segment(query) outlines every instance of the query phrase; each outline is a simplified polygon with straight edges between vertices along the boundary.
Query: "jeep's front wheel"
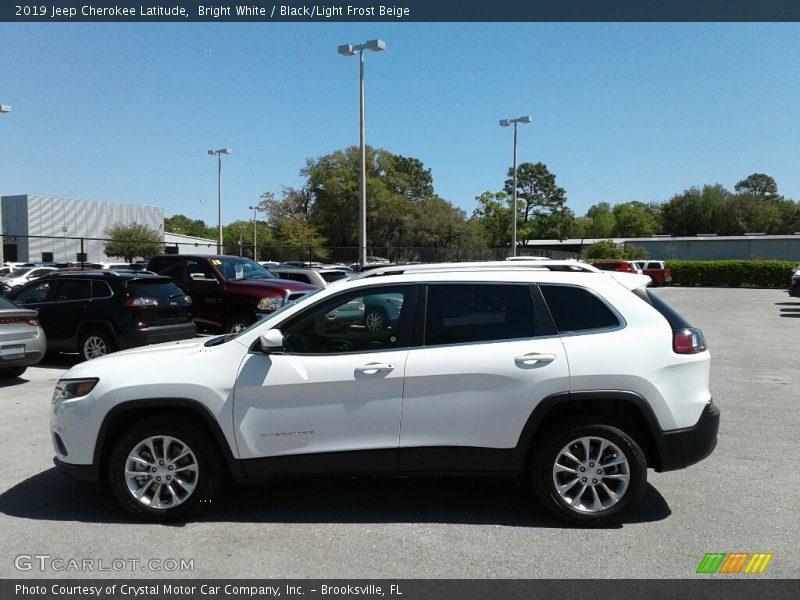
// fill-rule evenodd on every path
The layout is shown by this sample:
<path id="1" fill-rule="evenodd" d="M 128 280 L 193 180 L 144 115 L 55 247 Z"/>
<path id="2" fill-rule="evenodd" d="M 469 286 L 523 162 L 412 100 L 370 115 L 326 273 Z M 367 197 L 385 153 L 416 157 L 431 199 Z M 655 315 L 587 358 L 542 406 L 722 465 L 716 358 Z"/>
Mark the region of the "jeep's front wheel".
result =
<path id="1" fill-rule="evenodd" d="M 575 525 L 594 526 L 615 522 L 638 501 L 646 485 L 647 465 L 643 452 L 635 440 L 621 429 L 609 424 L 563 425 L 557 428 L 542 441 L 533 457 L 532 475 L 535 491 L 545 507 L 558 518 Z"/>
<path id="2" fill-rule="evenodd" d="M 112 451 L 109 462 L 109 475 L 110 486 L 118 503 L 129 512 L 138 517 L 150 521 L 165 521 L 184 520 L 198 514 L 207 507 L 216 492 L 220 477 L 220 462 L 207 435 L 197 427 L 170 419 L 151 419 L 134 425 L 124 433 Z"/>

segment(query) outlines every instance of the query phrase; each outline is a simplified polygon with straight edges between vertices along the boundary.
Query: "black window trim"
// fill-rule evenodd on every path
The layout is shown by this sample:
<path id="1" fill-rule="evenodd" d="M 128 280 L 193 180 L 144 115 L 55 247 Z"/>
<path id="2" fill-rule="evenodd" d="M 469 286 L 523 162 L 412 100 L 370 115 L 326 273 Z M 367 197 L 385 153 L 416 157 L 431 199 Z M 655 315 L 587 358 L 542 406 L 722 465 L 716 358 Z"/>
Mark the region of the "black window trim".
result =
<path id="1" fill-rule="evenodd" d="M 543 331 L 548 328 L 548 321 L 542 319 L 539 314 L 544 305 L 542 300 L 538 302 L 534 284 L 527 282 L 458 280 L 460 281 L 438 281 L 425 284 L 419 299 L 419 315 L 416 321 L 415 334 L 418 335 L 419 347 L 426 348 L 442 348 L 466 346 L 481 344 L 492 344 L 551 338 L 558 335 L 553 325 L 552 332 Z M 438 286 L 462 286 L 460 285 L 503 286 L 523 286 L 528 288 L 534 310 L 533 320 L 534 330 L 534 337 L 525 337 L 470 341 L 445 344 L 435 344 L 429 345 L 425 344 L 428 300 L 428 292 L 431 287 Z M 552 324 L 552 319 L 547 312 L 548 319 Z M 540 325 L 543 330 L 539 335 Z"/>
<path id="2" fill-rule="evenodd" d="M 577 288 L 588 292 L 596 298 L 607 307 L 618 320 L 617 326 L 575 330 L 570 330 L 562 332 L 558 330 L 555 320 L 551 313 L 543 292 L 540 290 L 544 303 L 554 327 L 560 337 L 568 337 L 584 335 L 589 335 L 597 333 L 607 333 L 621 330 L 627 328 L 627 322 L 621 313 L 610 303 L 593 289 L 582 285 L 565 283 L 539 283 L 536 287 L 556 286 Z"/>
<path id="3" fill-rule="evenodd" d="M 331 306 L 336 307 L 340 299 L 346 296 L 358 297 L 375 293 L 392 293 L 385 291 L 373 291 L 378 290 L 396 288 L 408 288 L 408 300 L 404 299 L 404 310 L 407 305 L 409 311 L 403 311 L 401 327 L 405 327 L 407 331 L 407 343 L 395 348 L 379 348 L 372 350 L 361 349 L 343 352 L 305 353 L 288 352 L 284 350 L 276 351 L 270 354 L 277 355 L 318 357 L 341 356 L 389 352 L 404 351 L 416 348 L 415 324 L 417 320 L 417 309 L 421 286 L 415 282 L 405 282 L 401 283 L 374 285 L 368 287 L 348 288 L 336 294 L 325 298 L 292 315 L 272 328 L 283 332 L 284 328 L 305 317 L 310 312 Z M 251 353 L 257 348 L 258 338 L 251 348 Z M 403 339 L 398 336 L 398 340 Z"/>

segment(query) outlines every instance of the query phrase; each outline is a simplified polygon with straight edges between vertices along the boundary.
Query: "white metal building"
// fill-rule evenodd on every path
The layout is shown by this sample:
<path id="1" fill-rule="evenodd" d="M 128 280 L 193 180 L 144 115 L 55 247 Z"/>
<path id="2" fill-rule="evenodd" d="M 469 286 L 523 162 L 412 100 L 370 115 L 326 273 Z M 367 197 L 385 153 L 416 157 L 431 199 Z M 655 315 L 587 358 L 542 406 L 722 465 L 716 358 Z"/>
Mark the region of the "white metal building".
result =
<path id="1" fill-rule="evenodd" d="M 108 230 L 116 224 L 129 225 L 136 223 L 144 225 L 160 234 L 163 240 L 164 210 L 159 207 L 79 200 L 30 195 L 12 195 L 0 197 L 0 215 L 3 238 L 3 258 L 7 261 L 32 262 L 69 262 L 81 260 L 79 255 L 83 253 L 83 261 L 98 262 L 117 260 L 105 255 L 103 238 L 108 238 Z"/>
<path id="2" fill-rule="evenodd" d="M 217 241 L 210 239 L 168 232 L 164 233 L 165 253 L 186 254 L 213 255 L 217 254 Z"/>

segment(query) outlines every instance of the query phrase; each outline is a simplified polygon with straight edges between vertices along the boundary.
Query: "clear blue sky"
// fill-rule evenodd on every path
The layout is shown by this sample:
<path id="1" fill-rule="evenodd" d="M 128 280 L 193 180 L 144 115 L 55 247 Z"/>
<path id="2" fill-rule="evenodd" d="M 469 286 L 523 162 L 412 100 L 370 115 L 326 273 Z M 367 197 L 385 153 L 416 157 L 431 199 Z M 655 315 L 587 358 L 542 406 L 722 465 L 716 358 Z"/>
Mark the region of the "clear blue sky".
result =
<path id="1" fill-rule="evenodd" d="M 223 220 L 248 219 L 261 193 L 299 185 L 304 160 L 358 143 L 358 62 L 336 54 L 338 44 L 380 37 L 388 44 L 385 53 L 367 55 L 367 143 L 422 160 L 432 171 L 436 192 L 472 214 L 476 194 L 500 190 L 512 157 L 512 130 L 499 128 L 498 119 L 532 114 L 535 123 L 520 128 L 519 161 L 545 162 L 567 192 L 568 205 L 580 216 L 595 202 L 662 201 L 690 186 L 718 182 L 730 188 L 753 171 L 775 176 L 782 194 L 800 201 L 800 24 L 180 24 L 4 24 L 0 24 L 0 103 L 12 105 L 12 113 L 0 115 L 0 194 L 24 193 L 162 206 L 166 215 L 182 213 L 216 225 L 216 163 L 206 150 L 228 146 L 234 154 L 223 158 Z"/>

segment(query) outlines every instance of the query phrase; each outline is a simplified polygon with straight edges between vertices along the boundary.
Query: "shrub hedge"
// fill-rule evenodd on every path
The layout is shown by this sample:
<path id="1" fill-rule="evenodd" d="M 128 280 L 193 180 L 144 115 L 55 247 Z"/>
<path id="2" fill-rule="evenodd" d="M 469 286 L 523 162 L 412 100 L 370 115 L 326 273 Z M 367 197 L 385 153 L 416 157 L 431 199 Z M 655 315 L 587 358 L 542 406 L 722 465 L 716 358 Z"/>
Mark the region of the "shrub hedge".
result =
<path id="1" fill-rule="evenodd" d="M 669 260 L 665 262 L 671 271 L 673 285 L 689 286 L 734 287 L 788 288 L 793 270 L 798 263 L 778 260 L 713 260 L 703 261 Z"/>

